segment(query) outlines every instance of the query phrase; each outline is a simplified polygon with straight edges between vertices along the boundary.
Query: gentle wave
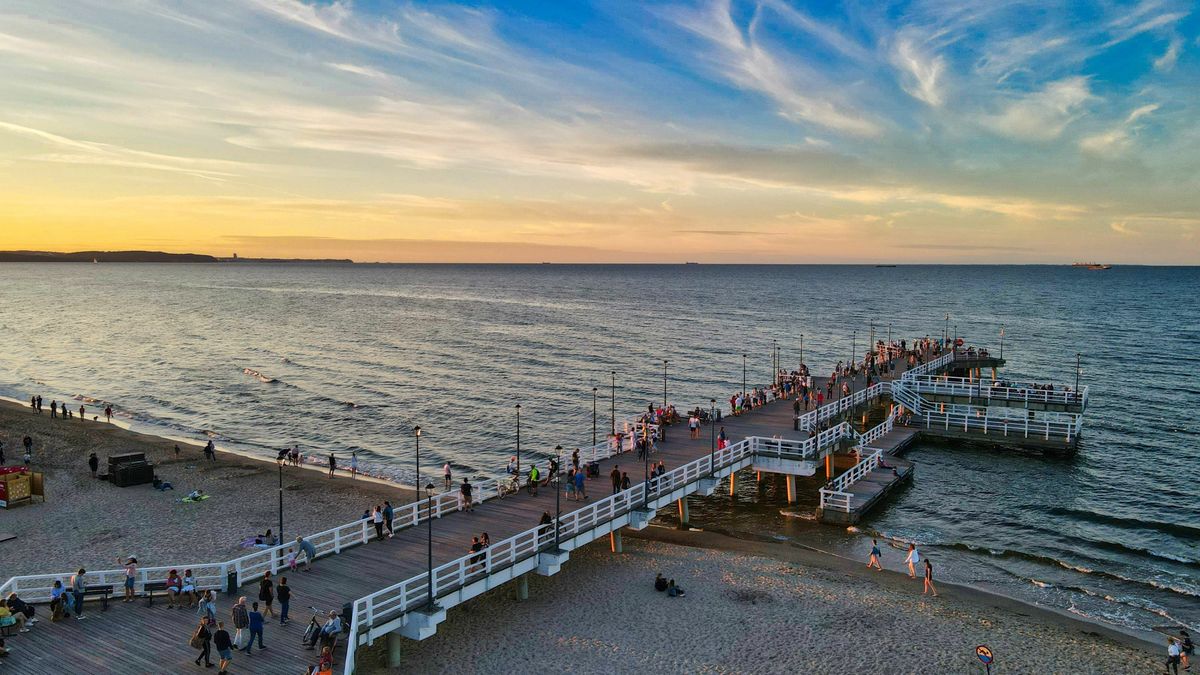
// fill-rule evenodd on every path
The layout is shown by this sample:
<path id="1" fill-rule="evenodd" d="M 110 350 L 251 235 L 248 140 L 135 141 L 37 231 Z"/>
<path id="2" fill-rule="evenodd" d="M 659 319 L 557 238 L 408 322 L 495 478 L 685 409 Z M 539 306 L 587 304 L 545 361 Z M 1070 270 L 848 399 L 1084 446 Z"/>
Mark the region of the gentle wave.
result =
<path id="1" fill-rule="evenodd" d="M 1049 514 L 1131 529 L 1144 529 L 1149 528 L 1173 534 L 1200 539 L 1200 527 L 1191 526 L 1179 523 L 1168 522 L 1098 513 L 1088 510 L 1056 506 L 1043 509 Z M 1189 562 L 1184 559 L 1179 562 Z"/>

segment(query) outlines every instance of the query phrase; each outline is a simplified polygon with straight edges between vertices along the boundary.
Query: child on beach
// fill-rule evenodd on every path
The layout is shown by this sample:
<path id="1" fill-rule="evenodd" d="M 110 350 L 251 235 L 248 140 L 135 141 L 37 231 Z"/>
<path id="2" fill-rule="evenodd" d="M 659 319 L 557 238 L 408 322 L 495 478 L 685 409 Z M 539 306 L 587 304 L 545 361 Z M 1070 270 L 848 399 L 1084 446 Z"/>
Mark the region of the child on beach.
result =
<path id="1" fill-rule="evenodd" d="M 869 569 L 873 566 L 879 571 L 883 571 L 880 562 L 881 552 L 876 539 L 873 539 L 869 560 L 867 567 Z"/>

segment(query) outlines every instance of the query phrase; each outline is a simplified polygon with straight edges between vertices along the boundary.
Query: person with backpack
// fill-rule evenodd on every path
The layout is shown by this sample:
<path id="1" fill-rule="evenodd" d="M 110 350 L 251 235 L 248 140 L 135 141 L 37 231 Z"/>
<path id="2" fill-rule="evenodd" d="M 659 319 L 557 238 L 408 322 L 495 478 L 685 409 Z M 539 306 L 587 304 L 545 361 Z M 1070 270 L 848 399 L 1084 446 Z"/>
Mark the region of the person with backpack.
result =
<path id="1" fill-rule="evenodd" d="M 207 619 L 201 618 L 197 628 L 193 634 L 189 643 L 192 648 L 199 650 L 199 654 L 194 662 L 198 667 L 203 659 L 205 667 L 212 667 L 211 658 L 211 653 L 212 637 L 207 625 Z"/>

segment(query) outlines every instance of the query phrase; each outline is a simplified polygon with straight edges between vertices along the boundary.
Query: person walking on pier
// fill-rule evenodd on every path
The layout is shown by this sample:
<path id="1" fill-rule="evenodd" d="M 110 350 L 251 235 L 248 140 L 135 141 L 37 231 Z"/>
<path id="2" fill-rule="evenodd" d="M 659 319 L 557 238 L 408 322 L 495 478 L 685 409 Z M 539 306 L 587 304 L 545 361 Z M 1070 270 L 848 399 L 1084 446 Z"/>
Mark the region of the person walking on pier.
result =
<path id="1" fill-rule="evenodd" d="M 631 481 L 629 477 L 627 472 L 622 472 L 621 481 L 621 489 L 626 490 L 630 489 L 631 485 Z"/>
<path id="2" fill-rule="evenodd" d="M 218 675 L 226 675 L 228 667 L 232 660 L 232 651 L 233 645 L 230 636 L 223 623 L 218 621 L 216 625 L 217 629 L 213 634 L 213 644 L 217 651 L 219 657 L 219 661 L 218 665 L 219 669 Z"/>
<path id="3" fill-rule="evenodd" d="M 873 538 L 872 542 L 872 546 L 868 563 L 867 568 L 870 569 L 874 566 L 879 571 L 883 571 L 880 562 L 881 552 L 877 540 Z"/>
<path id="4" fill-rule="evenodd" d="M 389 537 L 394 536 L 393 520 L 394 522 L 394 508 L 387 499 L 384 503 L 383 513 L 384 523 L 388 533 Z"/>
<path id="5" fill-rule="evenodd" d="M 610 473 L 610 478 L 612 485 L 612 494 L 615 494 L 620 491 L 621 479 L 621 473 L 619 469 L 619 465 L 614 465 L 613 469 Z"/>
<path id="6" fill-rule="evenodd" d="M 256 602 L 252 604 L 251 610 L 248 614 L 249 623 L 248 627 L 249 631 L 249 639 L 244 650 L 249 656 L 252 652 L 252 649 L 256 635 L 257 636 L 260 651 L 266 648 L 263 642 L 264 619 L 263 615 L 259 612 L 259 603 Z"/>
<path id="7" fill-rule="evenodd" d="M 274 584 L 271 578 L 271 573 L 267 571 L 260 582 L 259 599 L 263 606 L 263 614 L 274 617 L 276 615 L 273 608 L 274 594 Z M 258 603 L 255 603 L 255 607 L 258 608 Z"/>
<path id="8" fill-rule="evenodd" d="M 915 578 L 915 565 L 920 564 L 920 556 L 919 552 L 914 544 L 910 543 L 905 561 L 907 565 L 910 574 L 910 578 Z"/>
<path id="9" fill-rule="evenodd" d="M 234 649 L 241 649 L 245 633 L 249 626 L 249 619 L 246 596 L 241 596 L 238 601 L 231 609 L 231 617 L 232 625 L 235 630 L 233 638 Z"/>
<path id="10" fill-rule="evenodd" d="M 588 497 L 586 491 L 586 475 L 584 471 L 576 469 L 574 478 L 575 482 L 575 490 L 579 498 L 587 501 Z"/>
<path id="11" fill-rule="evenodd" d="M 472 493 L 473 487 L 469 482 L 469 478 L 464 477 L 462 484 L 460 485 L 459 506 L 459 510 L 465 510 L 469 512 L 473 512 Z"/>
<path id="12" fill-rule="evenodd" d="M 199 649 L 199 654 L 194 662 L 198 667 L 203 659 L 205 667 L 212 667 L 211 658 L 211 653 L 212 637 L 207 625 L 207 618 L 201 618 L 197 628 L 190 641 L 190 646 L 195 649 Z"/>
<path id="13" fill-rule="evenodd" d="M 279 617 L 280 621 L 280 625 L 286 625 L 289 623 L 288 612 L 290 604 L 290 598 L 291 588 L 287 583 L 287 577 L 281 577 L 279 582 L 276 587 L 276 593 L 280 603 L 280 612 Z"/>

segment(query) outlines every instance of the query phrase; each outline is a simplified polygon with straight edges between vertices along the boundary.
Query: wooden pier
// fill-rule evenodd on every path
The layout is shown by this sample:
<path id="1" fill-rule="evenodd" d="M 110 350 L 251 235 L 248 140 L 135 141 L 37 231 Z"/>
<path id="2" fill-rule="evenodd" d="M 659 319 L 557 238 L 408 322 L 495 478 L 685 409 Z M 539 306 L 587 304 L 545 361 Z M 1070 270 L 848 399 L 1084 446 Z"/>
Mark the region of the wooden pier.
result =
<path id="1" fill-rule="evenodd" d="M 456 511 L 453 491 L 398 508 L 395 536 L 377 542 L 372 524 L 360 520 L 307 537 L 321 552 L 311 572 L 288 573 L 284 563 L 290 543 L 233 561 L 166 565 L 140 569 L 136 590 L 164 578 L 167 568 L 194 569 L 202 587 L 218 590 L 217 615 L 229 627 L 230 607 L 241 594 L 254 601 L 263 572 L 287 577 L 292 590 L 291 623 L 285 627 L 269 617 L 264 638 L 268 650 L 235 654 L 234 672 L 295 674 L 316 663 L 317 654 L 298 644 L 315 607 L 321 615 L 348 607 L 349 634 L 342 636 L 335 652 L 336 670 L 352 674 L 356 649 L 385 638 L 392 665 L 402 663 L 402 636 L 422 640 L 434 634 L 447 609 L 511 581 L 518 597 L 527 594 L 527 573 L 552 575 L 569 560 L 571 550 L 603 536 L 620 551 L 622 529 L 643 529 L 659 508 L 678 507 L 681 522 L 688 522 L 687 496 L 714 494 L 727 479 L 730 489 L 740 469 L 786 473 L 789 499 L 796 500 L 796 477 L 823 472 L 830 482 L 822 491 L 821 517 L 828 522 L 855 522 L 913 476 L 914 466 L 897 455 L 921 434 L 933 432 L 931 407 L 925 401 L 929 430 L 903 425 L 907 413 L 915 423 L 922 402 L 913 387 L 898 385 L 906 375 L 901 361 L 889 378 L 867 387 L 863 374 L 851 379 L 852 395 L 795 417 L 791 401 L 781 400 L 704 428 L 693 439 L 684 424 L 669 427 L 648 460 L 665 464 L 668 473 L 644 482 L 647 462 L 628 449 L 617 453 L 607 444 L 581 449 L 582 462 L 596 461 L 599 475 L 587 480 L 587 499 L 573 502 L 550 485 L 500 498 L 496 480 L 476 485 L 477 504 L 471 512 Z M 45 606 L 38 609 L 43 621 L 31 632 L 10 640 L 14 651 L 3 663 L 12 673 L 172 673 L 192 671 L 197 653 L 187 643 L 198 622 L 195 609 L 169 609 L 161 598 L 151 605 L 111 601 L 106 612 L 89 600 L 85 619 L 50 623 Z M 11 578 L 0 589 L 0 593 L 18 592 L 26 601 L 45 602 L 54 579 L 66 582 L 70 572 L 66 563 L 60 573 Z M 953 353 L 923 364 L 908 377 L 946 372 L 955 362 Z M 122 570 L 90 572 L 89 586 L 121 584 Z M 851 421 L 886 408 L 884 422 L 859 430 Z M 633 487 L 614 491 L 608 476 L 614 469 L 629 475 Z M 476 555 L 469 552 L 472 537 L 487 532 L 493 545 Z M 730 444 L 718 450 L 712 440 L 722 427 Z M 813 377 L 813 387 L 824 387 L 824 378 Z M 563 464 L 569 465 L 570 448 L 563 449 Z M 236 585 L 227 589 L 226 578 L 235 575 Z M 551 525 L 539 525 L 545 514 L 551 515 Z M 536 462 L 546 476 L 546 460 Z M 1077 436 L 1077 427 L 1062 427 Z"/>

